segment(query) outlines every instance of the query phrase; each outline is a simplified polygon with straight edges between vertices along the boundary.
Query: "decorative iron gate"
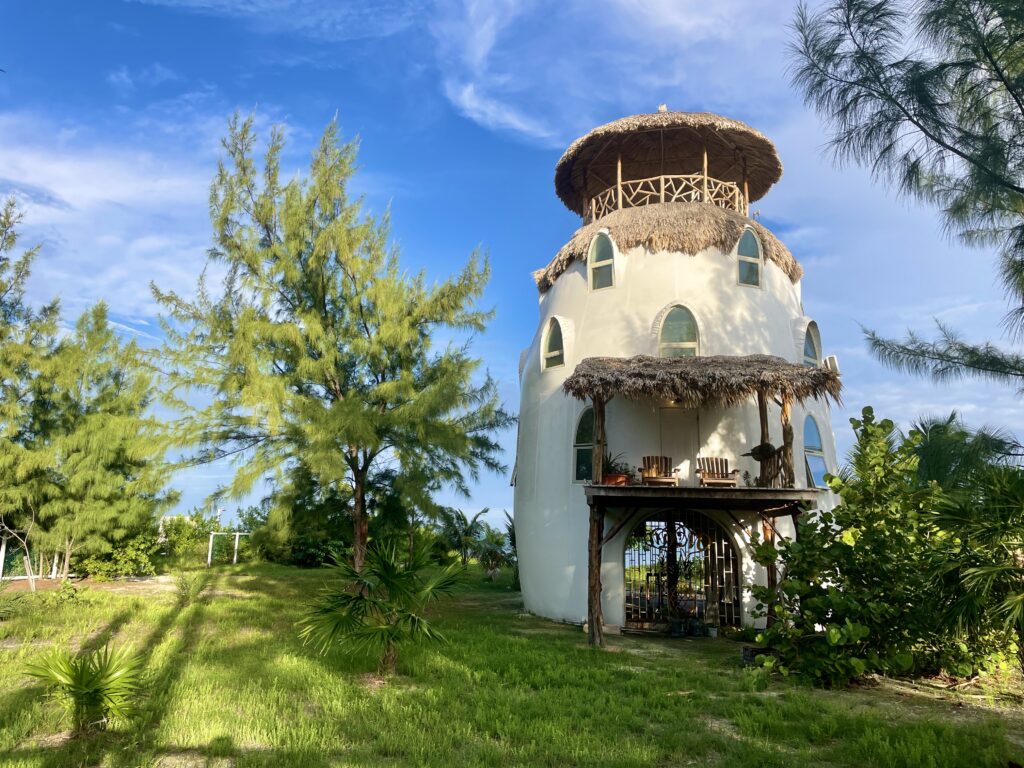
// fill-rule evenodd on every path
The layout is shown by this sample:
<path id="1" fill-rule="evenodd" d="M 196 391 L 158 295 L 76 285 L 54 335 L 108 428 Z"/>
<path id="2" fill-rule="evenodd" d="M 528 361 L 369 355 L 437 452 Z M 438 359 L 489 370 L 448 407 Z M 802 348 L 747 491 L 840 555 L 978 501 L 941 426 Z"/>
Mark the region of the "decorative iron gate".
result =
<path id="1" fill-rule="evenodd" d="M 726 532 L 718 523 L 701 513 L 684 510 L 663 512 L 637 524 L 627 539 L 624 560 L 625 582 L 625 619 L 627 628 L 652 630 L 666 628 L 671 621 L 694 619 L 715 624 L 715 607 L 718 613 L 717 624 L 721 626 L 739 626 L 741 617 L 738 558 Z"/>

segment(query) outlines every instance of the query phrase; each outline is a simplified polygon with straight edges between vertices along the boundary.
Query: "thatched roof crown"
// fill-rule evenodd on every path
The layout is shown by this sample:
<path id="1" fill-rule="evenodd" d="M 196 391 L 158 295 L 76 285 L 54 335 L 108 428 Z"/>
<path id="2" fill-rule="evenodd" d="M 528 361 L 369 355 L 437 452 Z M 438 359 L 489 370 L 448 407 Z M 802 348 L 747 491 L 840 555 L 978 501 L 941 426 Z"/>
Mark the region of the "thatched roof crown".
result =
<path id="1" fill-rule="evenodd" d="M 760 199 L 782 175 L 782 165 L 773 143 L 761 133 L 741 122 L 710 113 L 669 112 L 665 111 L 622 118 L 601 126 L 573 142 L 556 165 L 555 180 L 556 193 L 570 210 L 583 215 L 586 200 L 615 183 L 617 158 L 622 157 L 624 181 L 668 174 L 702 173 L 704 148 L 708 154 L 708 175 L 720 180 L 748 184 L 750 201 Z"/>
<path id="2" fill-rule="evenodd" d="M 746 227 L 751 227 L 759 238 L 765 258 L 779 266 L 795 284 L 802 276 L 802 269 L 789 250 L 763 225 L 736 212 L 708 204 L 673 202 L 616 210 L 596 221 L 581 227 L 545 268 L 534 272 L 533 276 L 541 293 L 547 291 L 558 277 L 567 270 L 574 260 L 586 262 L 593 237 L 601 230 L 606 228 L 621 252 L 642 245 L 650 251 L 667 250 L 694 255 L 709 247 L 715 247 L 724 253 L 731 253 Z"/>
<path id="3" fill-rule="evenodd" d="M 765 355 L 662 358 L 641 355 L 630 358 L 594 357 L 583 359 L 563 384 L 564 391 L 578 399 L 598 399 L 607 401 L 618 394 L 633 399 L 672 400 L 687 408 L 706 406 L 734 407 L 763 392 L 766 397 L 789 398 L 797 402 L 830 398 L 838 403 L 840 399 L 841 382 L 838 374 L 830 369 L 797 365 L 776 356 Z"/>

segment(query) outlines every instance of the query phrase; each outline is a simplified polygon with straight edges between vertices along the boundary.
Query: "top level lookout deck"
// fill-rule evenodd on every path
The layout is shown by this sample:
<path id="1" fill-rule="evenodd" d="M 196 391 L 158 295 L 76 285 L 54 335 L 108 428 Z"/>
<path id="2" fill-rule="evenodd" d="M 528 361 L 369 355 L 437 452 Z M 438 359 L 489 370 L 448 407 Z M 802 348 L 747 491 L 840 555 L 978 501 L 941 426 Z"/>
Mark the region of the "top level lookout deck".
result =
<path id="1" fill-rule="evenodd" d="M 707 203 L 748 215 L 750 203 L 762 197 L 781 176 L 782 167 L 773 143 L 762 134 L 744 123 L 708 113 L 669 112 L 664 106 L 658 112 L 627 117 L 599 127 L 572 143 L 557 164 L 555 176 L 556 193 L 568 207 L 589 223 L 619 209 L 669 202 Z"/>

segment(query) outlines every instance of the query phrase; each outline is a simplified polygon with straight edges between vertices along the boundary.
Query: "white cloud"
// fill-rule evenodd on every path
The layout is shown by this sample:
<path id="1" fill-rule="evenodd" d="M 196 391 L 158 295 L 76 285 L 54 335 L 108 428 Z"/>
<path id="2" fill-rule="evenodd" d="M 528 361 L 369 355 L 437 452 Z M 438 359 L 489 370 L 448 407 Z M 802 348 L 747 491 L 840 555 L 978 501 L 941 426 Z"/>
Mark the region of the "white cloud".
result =
<path id="1" fill-rule="evenodd" d="M 180 74 L 158 62 L 156 62 L 145 67 L 134 69 L 122 66 L 107 74 L 107 82 L 123 95 L 130 94 L 138 88 L 152 88 L 183 79 Z"/>
<path id="2" fill-rule="evenodd" d="M 326 40 L 339 41 L 388 36 L 406 29 L 421 17 L 424 3 L 417 0 L 325 0 L 134 0 L 148 5 L 162 5 L 197 12 L 243 19 L 255 25 L 260 31 L 275 33 L 287 30 Z"/>

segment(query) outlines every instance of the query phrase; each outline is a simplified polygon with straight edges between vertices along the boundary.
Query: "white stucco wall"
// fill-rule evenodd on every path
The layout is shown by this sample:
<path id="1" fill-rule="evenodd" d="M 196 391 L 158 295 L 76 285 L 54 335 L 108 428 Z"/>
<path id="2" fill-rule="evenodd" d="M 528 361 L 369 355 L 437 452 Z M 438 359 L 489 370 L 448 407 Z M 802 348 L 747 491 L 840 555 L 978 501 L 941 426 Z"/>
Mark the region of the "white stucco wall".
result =
<path id="1" fill-rule="evenodd" d="M 798 363 L 803 361 L 803 336 L 810 319 L 803 316 L 799 288 L 772 262 L 763 262 L 761 287 L 740 286 L 737 281 L 737 257 L 712 248 L 693 256 L 674 252 L 649 253 L 641 247 L 615 254 L 615 287 L 594 291 L 589 290 L 586 265 L 576 261 L 541 298 L 537 333 L 521 359 L 521 397 L 514 509 L 524 602 L 528 611 L 560 620 L 583 621 L 586 613 L 588 512 L 582 485 L 573 482 L 573 439 L 578 418 L 586 405 L 562 393 L 562 383 L 582 359 L 593 356 L 656 355 L 661 316 L 676 303 L 691 310 L 699 327 L 700 355 L 772 354 Z M 673 455 L 684 483 L 693 482 L 692 460 L 697 455 L 727 457 L 732 467 L 757 475 L 757 462 L 740 456 L 759 442 L 759 420 L 754 402 L 736 409 L 703 409 L 696 413 L 695 455 Z M 633 402 L 618 397 L 608 405 L 606 433 L 610 452 L 638 465 L 643 455 L 660 453 L 660 408 L 671 403 Z M 623 533 L 605 547 L 602 571 L 604 613 L 607 624 L 623 623 Z M 797 486 L 803 488 L 803 424 L 806 413 L 814 414 L 821 431 L 826 462 L 830 470 L 838 468 L 827 405 L 811 403 L 794 407 L 793 420 Z M 543 335 L 551 317 L 558 317 L 563 333 L 565 365 L 543 371 L 541 363 Z M 726 519 L 745 578 L 763 580 L 749 559 L 747 532 Z M 778 408 L 769 404 L 772 442 L 781 443 Z M 789 526 L 789 520 L 780 520 L 780 529 Z M 745 607 L 752 607 L 746 594 Z"/>

